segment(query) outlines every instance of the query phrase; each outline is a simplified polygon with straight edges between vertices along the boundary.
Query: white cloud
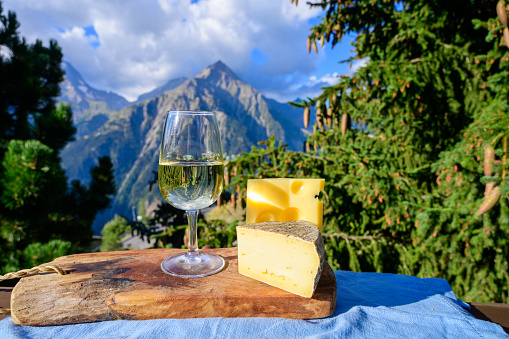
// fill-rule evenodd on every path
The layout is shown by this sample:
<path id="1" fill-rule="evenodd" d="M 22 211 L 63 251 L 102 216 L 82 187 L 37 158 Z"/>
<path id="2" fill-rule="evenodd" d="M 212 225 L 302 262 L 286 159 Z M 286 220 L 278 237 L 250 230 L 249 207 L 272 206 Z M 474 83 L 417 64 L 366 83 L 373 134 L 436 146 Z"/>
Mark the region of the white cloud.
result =
<path id="1" fill-rule="evenodd" d="M 338 79 L 338 73 L 334 73 L 332 74 L 327 74 L 322 77 L 318 79 L 314 75 L 309 78 L 307 85 L 309 86 L 313 86 L 317 84 L 323 83 L 329 85 L 329 86 L 334 84 L 337 83 Z"/>
<path id="2" fill-rule="evenodd" d="M 320 83 L 331 83 L 325 78 L 311 80 L 310 76 L 315 72 L 324 52 L 309 54 L 305 45 L 310 26 L 308 20 L 321 14 L 317 9 L 311 10 L 304 2 L 297 7 L 288 0 L 201 0 L 193 3 L 189 0 L 83 0 L 79 1 L 57 0 L 3 0 L 4 11 L 11 10 L 15 11 L 21 24 L 20 31 L 30 42 L 37 38 L 46 42 L 51 38 L 56 39 L 63 50 L 64 58 L 76 68 L 90 85 L 97 88 L 116 92 L 131 100 L 173 78 L 181 76 L 194 76 L 204 68 L 221 59 L 243 79 L 268 95 L 275 93 L 274 97 L 284 98 L 293 96 L 292 91 L 316 86 Z M 255 50 L 264 57 L 261 64 L 252 59 L 252 54 Z M 96 34 L 87 34 L 86 27 L 92 27 Z M 300 88 L 294 84 L 302 84 Z"/>
<path id="3" fill-rule="evenodd" d="M 5 60 L 9 60 L 11 59 L 13 55 L 12 50 L 8 47 L 4 45 L 0 45 L 0 58 L 4 59 Z"/>
<path id="4" fill-rule="evenodd" d="M 364 58 L 362 59 L 356 60 L 350 67 L 350 68 L 352 71 L 352 73 L 356 73 L 360 68 L 365 67 L 369 60 L 369 58 Z"/>
<path id="5" fill-rule="evenodd" d="M 316 97 L 322 92 L 321 88 L 331 86 L 338 82 L 338 73 L 334 73 L 332 74 L 327 74 L 319 78 L 313 75 L 311 76 L 305 81 L 301 83 L 294 83 L 288 87 L 284 89 L 276 91 L 269 91 L 264 94 L 269 97 L 282 102 L 293 101 L 297 99 L 303 99 L 309 97 Z"/>

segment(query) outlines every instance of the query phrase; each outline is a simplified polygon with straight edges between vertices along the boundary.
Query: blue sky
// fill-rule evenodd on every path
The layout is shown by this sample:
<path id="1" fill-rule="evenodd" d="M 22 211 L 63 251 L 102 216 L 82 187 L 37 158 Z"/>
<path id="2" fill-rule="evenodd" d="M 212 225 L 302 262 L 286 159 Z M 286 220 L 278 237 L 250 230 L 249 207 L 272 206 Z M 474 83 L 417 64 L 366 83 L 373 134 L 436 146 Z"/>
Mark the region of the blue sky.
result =
<path id="1" fill-rule="evenodd" d="M 351 56 L 350 36 L 333 49 L 327 44 L 316 54 L 307 52 L 306 41 L 312 25 L 318 22 L 319 10 L 310 8 L 303 2 L 296 6 L 287 0 L 107 0 L 2 0 L 4 11 L 13 10 L 21 23 L 20 32 L 28 41 L 56 39 L 62 48 L 65 60 L 71 63 L 91 86 L 120 94 L 130 101 L 170 80 L 181 76 L 194 77 L 204 68 L 220 60 L 226 64 L 240 77 L 268 97 L 281 101 L 317 95 L 320 87 L 334 83 L 338 75 L 352 73 L 351 65 L 338 63 Z"/>

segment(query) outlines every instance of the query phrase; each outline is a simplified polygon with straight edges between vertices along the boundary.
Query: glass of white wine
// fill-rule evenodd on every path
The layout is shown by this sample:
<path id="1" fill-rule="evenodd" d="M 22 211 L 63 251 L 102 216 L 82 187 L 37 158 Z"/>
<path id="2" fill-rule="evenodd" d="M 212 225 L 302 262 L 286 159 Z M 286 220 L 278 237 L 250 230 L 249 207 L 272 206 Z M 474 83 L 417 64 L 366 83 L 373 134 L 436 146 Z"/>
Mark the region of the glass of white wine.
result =
<path id="1" fill-rule="evenodd" d="M 166 116 L 161 144 L 158 173 L 159 188 L 164 199 L 173 206 L 186 211 L 189 225 L 189 239 L 187 252 L 168 257 L 161 264 L 162 269 L 165 273 L 175 276 L 189 278 L 204 277 L 221 271 L 225 265 L 224 259 L 220 256 L 211 253 L 199 251 L 197 243 L 197 219 L 198 211 L 213 204 L 222 192 L 224 169 L 223 158 L 220 135 L 216 114 L 212 112 L 196 111 L 169 111 Z"/>

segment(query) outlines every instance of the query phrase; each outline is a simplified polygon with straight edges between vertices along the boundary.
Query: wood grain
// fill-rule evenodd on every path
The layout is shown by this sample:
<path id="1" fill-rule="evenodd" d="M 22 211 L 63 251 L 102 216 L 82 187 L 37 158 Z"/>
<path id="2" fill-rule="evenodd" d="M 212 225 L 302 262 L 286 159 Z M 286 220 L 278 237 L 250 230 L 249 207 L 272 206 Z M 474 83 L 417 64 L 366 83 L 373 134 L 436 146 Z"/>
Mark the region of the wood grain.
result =
<path id="1" fill-rule="evenodd" d="M 10 309 L 10 298 L 12 291 L 12 287 L 0 287 L 0 311 L 8 309 Z M 0 320 L 1 320 L 11 315 L 8 313 L 0 313 Z"/>
<path id="2" fill-rule="evenodd" d="M 238 274 L 237 255 L 237 248 L 205 250 L 223 256 L 227 262 L 227 267 L 222 271 L 209 277 L 189 279 L 174 277 L 162 272 L 160 265 L 164 258 L 185 250 L 167 249 L 160 249 L 79 254 L 57 258 L 50 264 L 57 265 L 70 273 L 66 275 L 59 275 L 55 273 L 45 273 L 22 278 L 12 291 L 11 302 L 12 319 L 17 324 L 34 326 L 57 325 L 120 319 L 142 320 L 167 318 L 240 317 L 280 317 L 302 319 L 320 318 L 330 316 L 334 311 L 336 300 L 336 282 L 334 274 L 329 265 L 325 265 L 319 284 L 312 298 L 304 298 Z"/>

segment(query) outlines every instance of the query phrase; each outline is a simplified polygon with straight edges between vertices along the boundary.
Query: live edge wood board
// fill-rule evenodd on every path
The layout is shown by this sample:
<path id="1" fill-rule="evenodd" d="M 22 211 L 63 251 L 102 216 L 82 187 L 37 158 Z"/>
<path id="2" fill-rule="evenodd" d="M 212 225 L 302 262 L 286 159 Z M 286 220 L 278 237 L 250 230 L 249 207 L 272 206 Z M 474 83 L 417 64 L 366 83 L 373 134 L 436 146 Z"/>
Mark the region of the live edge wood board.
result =
<path id="1" fill-rule="evenodd" d="M 14 322 L 21 325 L 41 326 L 69 324 L 122 319 L 143 320 L 147 319 L 225 317 L 229 318 L 244 317 L 279 317 L 299 319 L 324 318 L 334 313 L 336 301 L 336 282 L 334 273 L 326 262 L 319 284 L 312 298 L 304 298 L 238 274 L 237 248 L 204 250 L 224 256 L 228 266 L 222 271 L 209 277 L 188 279 L 170 276 L 161 271 L 160 264 L 164 258 L 185 250 L 169 249 L 161 249 L 80 254 L 56 258 L 51 264 L 66 270 L 70 274 L 45 273 L 24 277 L 16 284 L 11 297 L 11 315 Z"/>

